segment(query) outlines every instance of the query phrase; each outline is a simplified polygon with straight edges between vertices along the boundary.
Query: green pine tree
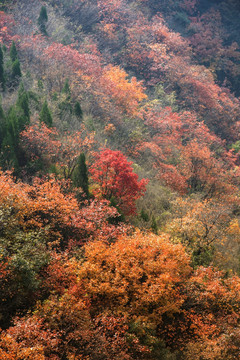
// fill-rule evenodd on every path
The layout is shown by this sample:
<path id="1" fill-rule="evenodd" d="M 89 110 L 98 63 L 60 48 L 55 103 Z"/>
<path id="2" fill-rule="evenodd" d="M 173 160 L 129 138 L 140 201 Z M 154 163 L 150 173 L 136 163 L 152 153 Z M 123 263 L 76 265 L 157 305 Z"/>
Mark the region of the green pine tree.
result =
<path id="1" fill-rule="evenodd" d="M 156 220 L 154 214 L 152 217 L 151 228 L 153 232 L 153 233 L 158 234 L 158 228 Z"/>
<path id="2" fill-rule="evenodd" d="M 20 145 L 20 134 L 24 129 L 27 123 L 27 119 L 24 113 L 23 109 L 22 109 L 16 105 L 16 106 L 10 108 L 6 117 L 5 128 L 5 135 L 3 141 L 2 148 L 2 152 L 4 155 L 4 163 L 6 168 L 14 167 L 14 175 L 18 175 L 21 166 L 25 166 L 26 162 L 25 154 Z"/>
<path id="3" fill-rule="evenodd" d="M 62 92 L 63 93 L 70 95 L 71 93 L 70 87 L 69 84 L 69 79 L 66 79 L 66 80 L 63 87 Z"/>
<path id="4" fill-rule="evenodd" d="M 40 32 L 44 35 L 47 35 L 46 24 L 48 21 L 48 19 L 47 10 L 45 6 L 42 6 L 40 12 L 40 14 L 38 18 L 38 23 Z"/>
<path id="5" fill-rule="evenodd" d="M 5 86 L 5 81 L 4 68 L 3 53 L 1 45 L 0 46 L 0 91 L 3 90 L 4 92 Z"/>
<path id="6" fill-rule="evenodd" d="M 147 212 L 142 208 L 140 215 L 141 218 L 146 222 L 150 221 L 149 220 L 149 216 Z"/>
<path id="7" fill-rule="evenodd" d="M 110 206 L 115 207 L 117 210 L 119 215 L 117 216 L 112 217 L 108 218 L 108 222 L 111 224 L 115 224 L 115 225 L 125 221 L 125 217 L 118 205 L 116 199 L 113 197 L 111 197 L 110 202 Z"/>
<path id="8" fill-rule="evenodd" d="M 23 83 L 21 83 L 18 93 L 18 97 L 17 102 L 16 104 L 18 108 L 20 108 L 23 112 L 24 116 L 26 119 L 26 124 L 29 124 L 30 120 L 30 115 L 29 102 L 29 98 L 27 93 L 24 88 Z"/>
<path id="9" fill-rule="evenodd" d="M 16 62 L 14 61 L 18 60 L 18 54 L 15 43 L 13 40 L 10 50 L 10 57 L 12 62 Z"/>
<path id="10" fill-rule="evenodd" d="M 5 136 L 6 130 L 6 121 L 4 112 L 1 103 L 0 106 L 0 148 L 1 150 L 2 143 Z"/>
<path id="11" fill-rule="evenodd" d="M 47 10 L 45 6 L 42 6 L 40 12 L 40 14 L 38 19 L 38 23 L 45 22 L 49 21 L 48 20 Z"/>
<path id="12" fill-rule="evenodd" d="M 21 70 L 20 63 L 18 59 L 16 59 L 12 64 L 12 76 L 13 84 L 16 85 L 19 81 L 19 79 L 22 75 Z"/>
<path id="13" fill-rule="evenodd" d="M 46 27 L 45 23 L 41 23 L 40 25 L 39 23 L 39 29 L 42 34 L 46 36 L 48 35 L 46 28 Z"/>
<path id="14" fill-rule="evenodd" d="M 6 119 L 6 126 L 7 132 L 11 135 L 13 142 L 17 147 L 17 145 L 19 141 L 20 128 L 19 123 L 19 116 L 18 112 L 16 108 L 12 106 L 9 110 Z"/>
<path id="15" fill-rule="evenodd" d="M 88 199 L 89 195 L 89 187 L 88 172 L 86 164 L 86 160 L 85 155 L 84 153 L 81 153 L 78 159 L 77 165 L 74 174 L 73 179 L 73 183 L 75 187 L 81 188 L 87 197 Z"/>
<path id="16" fill-rule="evenodd" d="M 45 103 L 44 101 L 40 114 L 40 117 L 39 118 L 40 122 L 44 122 L 48 127 L 52 127 L 53 119 L 52 121 L 52 116 L 50 110 L 49 110 L 47 101 L 45 99 Z"/>
<path id="17" fill-rule="evenodd" d="M 81 108 L 80 103 L 77 101 L 74 106 L 74 112 L 75 116 L 79 118 L 80 119 L 84 118 L 83 117 L 83 112 Z"/>
<path id="18" fill-rule="evenodd" d="M 16 154 L 16 150 L 14 140 L 11 133 L 7 131 L 7 132 L 3 140 L 2 146 L 1 147 L 1 151 L 0 162 L 1 166 L 4 170 L 8 170 L 13 168 L 17 170 L 18 170 L 19 166 L 18 160 Z"/>
<path id="19" fill-rule="evenodd" d="M 18 155 L 19 143 L 19 119 L 15 108 L 11 106 L 6 117 L 4 136 L 3 137 L 1 149 L 1 166 L 4 170 L 9 169 L 14 168 L 15 170 L 19 169 Z"/>
<path id="20" fill-rule="evenodd" d="M 62 101 L 60 102 L 58 106 L 60 110 L 60 117 L 62 118 L 66 118 L 66 115 L 72 114 L 73 111 L 71 101 L 71 92 L 68 79 L 66 79 L 62 91 L 61 91 L 64 96 L 62 95 L 61 97 Z"/>

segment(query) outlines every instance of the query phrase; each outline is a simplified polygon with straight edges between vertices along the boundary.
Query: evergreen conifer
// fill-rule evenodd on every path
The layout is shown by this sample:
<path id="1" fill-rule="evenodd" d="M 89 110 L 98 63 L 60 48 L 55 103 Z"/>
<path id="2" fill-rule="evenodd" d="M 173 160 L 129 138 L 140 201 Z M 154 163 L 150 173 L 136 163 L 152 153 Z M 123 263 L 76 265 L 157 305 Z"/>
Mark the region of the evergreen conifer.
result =
<path id="1" fill-rule="evenodd" d="M 18 55 L 15 43 L 13 40 L 10 50 L 10 57 L 13 63 L 14 62 L 17 60 L 18 60 Z"/>
<path id="2" fill-rule="evenodd" d="M 0 159 L 1 167 L 5 170 L 12 169 L 10 168 L 18 169 L 19 166 L 18 161 L 16 154 L 14 141 L 12 136 L 8 130 L 3 140 L 2 146 L 1 149 L 1 154 Z"/>
<path id="3" fill-rule="evenodd" d="M 20 65 L 20 63 L 18 59 L 16 59 L 12 64 L 12 79 L 14 83 L 15 86 L 16 84 L 17 82 L 18 84 L 19 79 L 22 75 Z"/>
<path id="4" fill-rule="evenodd" d="M 77 101 L 74 106 L 74 112 L 75 116 L 79 118 L 80 119 L 84 118 L 83 117 L 83 113 L 79 102 Z"/>
<path id="5" fill-rule="evenodd" d="M 155 233 L 157 236 L 158 232 L 158 228 L 156 220 L 154 214 L 152 217 L 151 228 L 154 234 Z"/>
<path id="6" fill-rule="evenodd" d="M 2 107 L 0 103 L 0 151 L 1 149 L 2 143 L 5 135 L 6 129 L 5 115 Z"/>
<path id="7" fill-rule="evenodd" d="M 110 206 L 115 207 L 117 210 L 119 215 L 112 217 L 108 218 L 108 222 L 111 224 L 115 224 L 115 225 L 125 221 L 125 217 L 121 210 L 117 204 L 117 202 L 115 198 L 113 197 L 111 197 L 110 202 Z"/>
<path id="8" fill-rule="evenodd" d="M 5 89 L 5 81 L 4 68 L 3 53 L 1 45 L 0 46 L 0 91 Z"/>
<path id="9" fill-rule="evenodd" d="M 149 220 L 149 216 L 147 212 L 142 208 L 140 215 L 142 219 L 146 222 L 150 221 Z"/>
<path id="10" fill-rule="evenodd" d="M 19 121 L 19 115 L 15 107 L 11 107 L 8 112 L 6 119 L 6 126 L 7 132 L 11 135 L 13 142 L 13 144 L 17 145 L 18 143 L 20 130 Z"/>
<path id="11" fill-rule="evenodd" d="M 44 35 L 47 35 L 46 24 L 48 20 L 48 18 L 47 11 L 45 6 L 42 6 L 40 12 L 40 14 L 38 18 L 38 23 L 40 32 Z"/>
<path id="12" fill-rule="evenodd" d="M 4 127 L 4 133 L 2 141 L 1 150 L 1 157 L 0 159 L 2 169 L 9 169 L 14 168 L 15 170 L 19 168 L 18 156 L 19 140 L 19 119 L 17 115 L 15 107 L 11 107 L 8 112 L 5 122 Z"/>
<path id="13" fill-rule="evenodd" d="M 18 94 L 18 97 L 16 105 L 21 109 L 22 109 L 24 115 L 26 119 L 26 123 L 29 123 L 30 121 L 30 115 L 29 102 L 29 98 L 27 93 L 24 88 L 23 83 L 21 83 Z"/>
<path id="14" fill-rule="evenodd" d="M 87 197 L 88 199 L 89 195 L 89 187 L 88 172 L 86 164 L 86 160 L 85 155 L 84 153 L 81 153 L 78 159 L 78 161 L 74 174 L 73 182 L 75 187 L 77 187 L 81 188 Z"/>
<path id="15" fill-rule="evenodd" d="M 53 119 L 52 121 L 52 116 L 50 110 L 49 110 L 47 101 L 45 99 L 45 103 L 44 101 L 40 114 L 40 117 L 39 118 L 40 122 L 44 122 L 48 127 L 52 127 Z"/>
<path id="16" fill-rule="evenodd" d="M 63 93 L 70 95 L 71 92 L 69 84 L 69 80 L 67 78 L 66 80 L 63 87 L 62 92 Z"/>

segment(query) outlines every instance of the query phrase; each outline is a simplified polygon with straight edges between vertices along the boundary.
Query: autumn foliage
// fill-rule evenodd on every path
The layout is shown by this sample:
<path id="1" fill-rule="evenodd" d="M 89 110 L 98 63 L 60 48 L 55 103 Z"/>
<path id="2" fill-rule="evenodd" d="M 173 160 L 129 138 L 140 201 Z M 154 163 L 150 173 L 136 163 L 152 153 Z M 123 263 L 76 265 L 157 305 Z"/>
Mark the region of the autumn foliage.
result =
<path id="1" fill-rule="evenodd" d="M 132 163 L 127 161 L 126 157 L 121 152 L 108 149 L 103 149 L 100 153 L 96 155 L 95 161 L 93 165 L 90 169 L 90 172 L 92 176 L 92 180 L 98 185 L 94 192 L 107 200 L 115 199 L 117 205 L 125 215 L 135 214 L 135 201 L 144 194 L 146 184 L 148 180 L 144 179 L 138 181 L 138 176 L 133 171 L 132 166 L 131 168 Z"/>
<path id="2" fill-rule="evenodd" d="M 16 319 L 15 325 L 1 335 L 1 352 L 4 356 L 22 358 L 20 354 L 30 354 L 43 357 L 60 359 L 64 352 L 68 358 L 95 358 L 102 355 L 106 360 L 118 355 L 119 359 L 153 358 L 157 355 L 180 347 L 188 360 L 193 356 L 204 356 L 204 359 L 215 359 L 220 354 L 225 354 L 225 359 L 235 359 L 239 338 L 238 329 L 239 280 L 236 276 L 226 280 L 221 273 L 209 268 L 201 268 L 195 272 L 191 269 L 188 257 L 181 245 L 171 245 L 165 236 L 157 237 L 138 233 L 132 238 L 122 238 L 112 245 L 97 241 L 85 247 L 85 260 L 82 264 L 74 259 L 55 257 L 51 266 L 55 279 L 53 284 L 56 291 L 43 304 L 39 304 L 34 314 L 24 319 Z M 65 293 L 59 288 L 64 278 Z M 63 263 L 63 274 L 58 268 Z M 164 349 L 164 343 L 169 347 Z M 51 280 L 52 270 L 49 274 Z"/>
<path id="3" fill-rule="evenodd" d="M 10 45 L 13 38 L 13 29 L 12 29 L 15 24 L 14 20 L 12 16 L 7 14 L 2 11 L 0 11 L 0 22 L 1 26 L 0 35 L 0 39 L 1 43 L 5 43 L 6 45 Z"/>
<path id="4" fill-rule="evenodd" d="M 41 229 L 47 234 L 49 241 L 63 241 L 64 246 L 68 246 L 69 241 L 85 242 L 89 236 L 96 237 L 95 231 L 99 232 L 99 236 L 103 238 L 110 236 L 114 236 L 115 227 L 107 224 L 108 217 L 113 217 L 117 215 L 116 209 L 108 206 L 109 202 L 105 200 L 95 200 L 88 204 L 83 203 L 80 209 L 74 194 L 68 192 L 68 184 L 63 181 L 59 181 L 52 178 L 48 180 L 35 179 L 32 185 L 23 184 L 19 182 L 16 184 L 10 175 L 2 173 L 0 179 L 0 183 L 1 205 L 4 211 L 8 211 L 11 207 L 14 215 L 14 221 L 17 221 L 18 226 L 24 231 Z M 9 218 L 9 227 L 11 224 L 11 219 Z M 107 225 L 105 231 L 103 224 Z"/>
<path id="5" fill-rule="evenodd" d="M 238 360 L 240 344 L 240 208 L 239 193 L 240 135 L 239 1 L 155 0 L 48 0 L 43 2 L 22 0 L 8 2 L 3 0 L 0 5 L 0 175 L 0 359 L 21 360 Z"/>

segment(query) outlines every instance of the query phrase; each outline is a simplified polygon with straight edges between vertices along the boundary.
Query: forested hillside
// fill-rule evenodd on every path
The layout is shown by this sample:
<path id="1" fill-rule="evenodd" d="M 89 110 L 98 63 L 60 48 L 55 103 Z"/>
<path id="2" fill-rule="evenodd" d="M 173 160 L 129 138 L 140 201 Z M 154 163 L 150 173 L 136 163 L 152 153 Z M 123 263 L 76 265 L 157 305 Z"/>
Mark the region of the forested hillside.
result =
<path id="1" fill-rule="evenodd" d="M 6 0 L 0 2 L 0 312 L 0 360 L 238 360 L 240 355 L 240 100 L 240 4 L 238 0 L 28 0 Z"/>

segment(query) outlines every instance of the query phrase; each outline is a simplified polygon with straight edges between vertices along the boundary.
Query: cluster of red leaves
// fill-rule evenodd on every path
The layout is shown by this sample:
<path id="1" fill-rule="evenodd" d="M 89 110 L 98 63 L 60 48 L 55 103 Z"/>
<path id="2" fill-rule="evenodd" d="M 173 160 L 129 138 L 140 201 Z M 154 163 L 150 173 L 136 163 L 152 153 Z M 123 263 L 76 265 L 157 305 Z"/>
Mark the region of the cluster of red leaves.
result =
<path id="1" fill-rule="evenodd" d="M 126 215 L 130 215 L 135 213 L 136 209 L 136 200 L 144 194 L 148 181 L 145 179 L 138 181 L 138 175 L 134 173 L 132 167 L 131 168 L 132 163 L 128 161 L 126 157 L 119 151 L 115 151 L 108 149 L 103 149 L 101 152 L 96 154 L 94 163 L 89 170 L 91 174 L 93 182 L 95 182 L 98 186 L 94 191 L 95 195 L 109 200 L 114 199 L 121 210 Z"/>

